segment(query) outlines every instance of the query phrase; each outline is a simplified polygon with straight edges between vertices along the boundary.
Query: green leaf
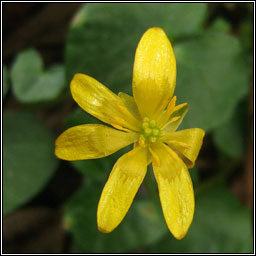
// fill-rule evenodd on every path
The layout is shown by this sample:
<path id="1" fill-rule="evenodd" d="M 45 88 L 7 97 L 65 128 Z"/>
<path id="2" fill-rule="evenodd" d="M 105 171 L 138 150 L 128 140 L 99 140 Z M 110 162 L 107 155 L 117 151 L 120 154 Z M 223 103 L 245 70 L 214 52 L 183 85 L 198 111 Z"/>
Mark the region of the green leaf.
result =
<path id="1" fill-rule="evenodd" d="M 245 136 L 246 136 L 245 132 L 245 128 L 247 123 L 247 110 L 248 106 L 246 101 L 245 107 L 244 105 L 243 107 L 240 103 L 236 110 L 233 114 L 230 120 L 229 120 L 225 123 L 216 129 L 213 134 L 213 138 L 214 142 L 219 149 L 223 152 L 230 157 L 235 158 L 242 157 L 245 152 Z"/>
<path id="2" fill-rule="evenodd" d="M 177 61 L 177 84 L 175 94 L 181 102 L 188 102 L 190 110 L 183 123 L 182 128 L 199 127 L 209 131 L 219 126 L 229 119 L 237 103 L 248 91 L 249 83 L 248 67 L 237 39 L 223 33 L 202 31 L 202 25 L 205 15 L 205 4 L 194 4 L 168 3 L 161 4 L 87 4 L 77 14 L 74 19 L 68 35 L 65 66 L 69 80 L 78 72 L 90 75 L 107 86 L 116 93 L 120 91 L 131 93 L 133 63 L 136 47 L 142 35 L 151 26 L 161 26 L 166 32 L 173 45 Z"/>
<path id="3" fill-rule="evenodd" d="M 63 65 L 54 65 L 50 67 L 47 71 L 44 71 L 43 63 L 41 58 L 37 51 L 33 49 L 29 49 L 18 54 L 18 55 L 12 67 L 11 72 L 11 78 L 13 86 L 13 91 L 15 96 L 20 102 L 25 103 L 32 103 L 45 102 L 53 100 L 57 98 L 65 87 L 64 70 Z"/>
<path id="4" fill-rule="evenodd" d="M 211 26 L 210 28 L 213 30 L 219 31 L 222 32 L 227 32 L 231 30 L 231 24 L 224 19 L 222 18 L 217 18 Z"/>
<path id="5" fill-rule="evenodd" d="M 196 206 L 194 219 L 189 231 L 185 238 L 180 241 L 176 240 L 169 234 L 165 236 L 162 240 L 149 247 L 146 251 L 146 253 L 203 253 L 251 253 L 253 252 L 252 217 L 247 208 L 241 205 L 238 201 L 228 190 L 223 187 L 215 187 L 205 191 L 196 198 Z"/>
<path id="6" fill-rule="evenodd" d="M 120 225 L 112 232 L 108 234 L 101 233 L 97 228 L 96 218 L 97 206 L 103 186 L 102 187 L 98 187 L 94 184 L 89 185 L 87 184 L 80 189 L 76 194 L 71 197 L 66 206 L 66 217 L 67 229 L 73 236 L 73 241 L 76 252 L 91 253 L 120 253 L 127 252 L 145 245 L 148 245 L 160 239 L 167 231 L 163 218 L 159 212 L 159 209 L 155 207 L 153 203 L 147 200 L 136 197 L 127 215 Z"/>
<path id="7" fill-rule="evenodd" d="M 9 81 L 9 74 L 6 66 L 4 64 L 3 67 L 3 82 L 2 86 L 3 86 L 2 90 L 3 96 L 2 95 L 3 99 L 4 99 L 8 91 L 10 86 Z"/>
<path id="8" fill-rule="evenodd" d="M 110 3 L 95 3 L 91 4 L 86 4 L 77 14 L 74 18 L 68 35 L 68 39 L 66 49 L 65 67 L 67 72 L 68 80 L 71 80 L 75 73 L 84 73 L 96 78 L 99 81 L 105 84 L 110 88 L 117 93 L 121 88 L 122 91 L 131 93 L 132 70 L 135 52 L 138 43 L 142 35 L 148 28 L 158 26 L 163 28 L 170 37 L 172 41 L 177 38 L 188 36 L 201 29 L 201 26 L 206 14 L 206 4 L 174 3 L 155 4 L 147 3 L 128 3 L 124 4 Z"/>
<path id="9" fill-rule="evenodd" d="M 249 89 L 249 69 L 243 54 L 239 43 L 237 39 L 231 36 L 221 33 L 208 32 L 182 43 L 175 45 L 174 49 L 177 62 L 177 82 L 175 94 L 180 102 L 188 102 L 189 106 L 189 110 L 181 125 L 181 128 L 195 127 L 199 127 L 209 131 L 225 123 L 231 116 L 238 103 L 247 93 Z"/>
<path id="10" fill-rule="evenodd" d="M 28 201 L 40 191 L 46 184 L 56 169 L 58 162 L 54 155 L 54 140 L 53 136 L 44 125 L 44 124 L 33 115 L 25 112 L 6 112 L 3 116 L 3 199 L 3 213 L 5 214 L 9 213 Z"/>

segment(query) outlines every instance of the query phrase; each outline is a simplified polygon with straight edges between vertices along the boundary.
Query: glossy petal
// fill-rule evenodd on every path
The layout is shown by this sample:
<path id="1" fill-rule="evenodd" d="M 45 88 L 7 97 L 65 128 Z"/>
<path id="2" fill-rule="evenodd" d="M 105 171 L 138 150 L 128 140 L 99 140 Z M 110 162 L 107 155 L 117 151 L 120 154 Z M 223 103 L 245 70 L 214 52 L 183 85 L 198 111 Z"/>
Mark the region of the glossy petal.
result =
<path id="1" fill-rule="evenodd" d="M 167 143 L 175 150 L 182 155 L 182 157 L 189 168 L 193 167 L 203 142 L 203 139 L 205 134 L 204 130 L 198 128 L 195 128 L 191 129 L 187 129 L 175 132 L 173 132 L 169 133 L 164 136 L 163 140 Z"/>
<path id="2" fill-rule="evenodd" d="M 138 131 L 140 128 L 140 124 L 138 120 L 130 113 L 123 102 L 120 97 L 115 94 L 106 87 L 92 77 L 82 74 L 76 74 L 71 82 L 71 92 L 74 99 L 78 104 L 82 108 L 87 112 L 104 122 L 114 126 L 114 127 L 118 127 L 118 126 L 127 128 L 131 130 Z"/>
<path id="3" fill-rule="evenodd" d="M 108 233 L 115 229 L 124 218 L 131 205 L 136 193 L 140 186 L 145 176 L 147 168 L 147 152 L 146 148 L 137 147 L 121 157 L 116 163 L 113 168 L 106 184 L 103 190 L 99 203 L 98 207 L 97 216 L 98 227 L 101 232 Z"/>
<path id="4" fill-rule="evenodd" d="M 175 87 L 176 77 L 176 62 L 172 46 L 163 30 L 159 28 L 152 28 L 147 30 L 141 39 L 137 48 L 135 57 L 133 73 L 133 93 L 135 101 L 141 114 L 142 118 L 146 116 L 150 118 L 154 118 L 165 108 L 172 96 Z"/>
<path id="5" fill-rule="evenodd" d="M 75 160 L 92 159 L 104 157 L 111 154 L 124 147 L 136 141 L 138 135 L 134 133 L 128 133 L 124 132 L 108 127 L 104 125 L 94 124 L 87 124 L 73 127 L 68 129 L 60 135 L 57 139 L 55 143 L 55 154 L 58 158 L 71 161 Z"/>
<path id="6" fill-rule="evenodd" d="M 186 166 L 176 153 L 167 146 L 161 143 L 153 145 L 152 149 L 159 158 L 160 164 L 156 163 L 153 159 L 153 169 L 155 177 L 157 181 L 159 192 L 160 199 L 164 216 L 168 227 L 170 231 L 176 239 L 181 239 L 185 236 L 192 221 L 194 213 L 194 195 L 192 182 Z"/>

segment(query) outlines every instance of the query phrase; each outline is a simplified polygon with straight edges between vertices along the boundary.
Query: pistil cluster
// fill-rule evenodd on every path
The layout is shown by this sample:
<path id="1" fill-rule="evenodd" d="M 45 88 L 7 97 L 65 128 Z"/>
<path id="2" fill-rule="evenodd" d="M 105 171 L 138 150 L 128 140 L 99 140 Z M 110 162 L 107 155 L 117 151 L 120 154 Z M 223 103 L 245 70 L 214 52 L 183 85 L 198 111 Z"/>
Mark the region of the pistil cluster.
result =
<path id="1" fill-rule="evenodd" d="M 160 136 L 162 135 L 161 132 L 160 128 L 157 125 L 157 124 L 156 120 L 151 120 L 147 117 L 144 117 L 142 124 L 142 133 L 140 139 L 141 140 L 144 142 L 147 141 L 151 143 L 155 143 Z"/>

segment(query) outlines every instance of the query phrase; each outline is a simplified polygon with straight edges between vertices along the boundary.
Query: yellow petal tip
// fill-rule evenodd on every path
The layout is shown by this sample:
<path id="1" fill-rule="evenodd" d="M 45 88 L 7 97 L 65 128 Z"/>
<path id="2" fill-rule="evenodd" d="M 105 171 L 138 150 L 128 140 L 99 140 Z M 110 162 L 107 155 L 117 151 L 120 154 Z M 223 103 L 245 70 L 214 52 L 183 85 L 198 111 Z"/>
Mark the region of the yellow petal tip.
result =
<path id="1" fill-rule="evenodd" d="M 133 91 L 134 99 L 138 107 L 140 113 L 142 117 L 146 116 L 152 118 L 158 115 L 161 111 L 165 109 L 166 105 L 171 97 L 172 97 L 175 86 L 176 78 L 176 62 L 173 50 L 170 42 L 164 31 L 158 27 L 151 27 L 143 35 L 136 50 L 133 72 Z"/>
<path id="2" fill-rule="evenodd" d="M 98 225 L 98 230 L 102 233 L 109 233 L 113 230 L 110 231 L 103 228 L 99 226 Z"/>
<path id="3" fill-rule="evenodd" d="M 172 235 L 178 240 L 181 240 L 182 239 L 186 236 L 187 232 L 183 233 L 175 234 Z"/>

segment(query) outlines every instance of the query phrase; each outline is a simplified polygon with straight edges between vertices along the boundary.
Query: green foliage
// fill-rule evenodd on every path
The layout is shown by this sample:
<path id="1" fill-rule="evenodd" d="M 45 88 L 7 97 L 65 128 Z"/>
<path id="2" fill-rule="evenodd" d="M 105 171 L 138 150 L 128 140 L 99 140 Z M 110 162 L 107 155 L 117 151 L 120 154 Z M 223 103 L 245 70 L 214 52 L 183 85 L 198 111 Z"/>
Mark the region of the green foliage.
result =
<path id="1" fill-rule="evenodd" d="M 3 197 L 3 213 L 6 214 L 11 212 L 18 207 L 25 203 L 38 193 L 46 184 L 56 168 L 58 161 L 54 155 L 54 139 L 51 133 L 34 115 L 23 112 L 6 112 L 3 116 L 3 188 L 4 192 Z"/>
<path id="2" fill-rule="evenodd" d="M 213 138 L 214 142 L 219 149 L 228 156 L 234 158 L 240 158 L 243 156 L 245 149 L 245 143 L 244 139 L 245 135 L 245 127 L 247 120 L 247 116 L 243 114 L 246 112 L 246 107 L 244 112 L 244 106 L 239 105 L 239 106 L 233 114 L 230 120 L 229 120 L 215 130 L 213 134 Z M 246 106 L 247 107 L 247 103 Z"/>
<path id="3" fill-rule="evenodd" d="M 44 71 L 43 62 L 40 56 L 37 51 L 33 49 L 29 49 L 18 54 L 18 55 L 12 67 L 11 72 L 11 78 L 13 86 L 13 91 L 15 96 L 20 102 L 25 103 L 32 103 L 45 102 L 53 100 L 57 98 L 65 87 L 64 70 L 63 65 L 54 65 L 50 67 L 47 71 Z"/>
<path id="4" fill-rule="evenodd" d="M 66 210 L 66 216 L 67 230 L 74 236 L 74 248 L 75 252 L 98 253 L 120 253 L 128 252 L 137 248 L 151 244 L 159 239 L 168 231 L 159 209 L 155 207 L 151 200 L 142 199 L 137 196 L 132 206 L 127 215 L 120 225 L 115 230 L 109 234 L 104 234 L 98 231 L 96 219 L 97 206 L 103 186 L 98 186 L 94 184 L 86 184 L 75 194 L 71 197 L 67 203 Z"/>
<path id="5" fill-rule="evenodd" d="M 194 219 L 189 231 L 186 237 L 180 241 L 176 240 L 168 233 L 163 239 L 157 243 L 149 247 L 146 251 L 148 253 L 252 253 L 253 244 L 252 235 L 251 216 L 248 210 L 238 202 L 236 198 L 226 189 L 223 187 L 213 187 L 200 194 L 196 199 L 196 207 Z"/>
<path id="6" fill-rule="evenodd" d="M 69 81 L 76 72 L 85 73 L 94 77 L 101 82 L 106 84 L 110 88 L 117 93 L 118 91 L 131 92 L 131 84 L 132 72 L 135 50 L 141 36 L 149 27 L 156 26 L 161 26 L 166 32 L 171 31 L 171 39 L 192 34 L 200 29 L 206 8 L 205 4 L 133 4 L 129 3 L 125 4 L 86 4 L 78 13 L 73 20 L 68 36 L 66 51 L 66 58 L 65 67 Z"/>
<path id="7" fill-rule="evenodd" d="M 189 111 L 182 123 L 182 127 L 199 127 L 209 131 L 224 123 L 226 120 L 230 119 L 233 112 L 238 103 L 247 93 L 249 89 L 249 76 L 248 67 L 241 50 L 238 39 L 222 33 L 206 32 L 201 35 L 176 45 L 174 49 L 177 61 L 177 77 L 176 94 L 180 102 L 189 102 Z"/>
<path id="8" fill-rule="evenodd" d="M 4 64 L 3 66 L 3 80 L 2 87 L 3 85 L 2 90 L 3 94 L 2 98 L 4 99 L 9 89 L 10 84 L 9 83 L 9 74 L 6 66 Z"/>
<path id="9" fill-rule="evenodd" d="M 190 109 L 189 113 L 184 120 L 182 127 L 200 127 L 209 131 L 219 126 L 229 119 L 236 104 L 248 91 L 248 67 L 244 61 L 240 46 L 236 39 L 223 33 L 206 32 L 202 28 L 206 9 L 204 4 L 179 4 L 168 3 L 164 4 L 87 4 L 77 14 L 74 19 L 69 32 L 66 50 L 66 61 L 65 65 L 69 81 L 75 73 L 80 72 L 94 77 L 115 92 L 123 91 L 131 94 L 132 82 L 132 73 L 135 50 L 141 36 L 149 27 L 159 26 L 164 29 L 173 44 L 177 62 L 177 79 L 176 94 L 180 102 L 188 102 Z"/>
<path id="10" fill-rule="evenodd" d="M 222 32 L 227 32 L 231 30 L 231 26 L 227 21 L 222 18 L 218 18 L 218 20 L 217 18 L 211 26 L 211 29 Z"/>

